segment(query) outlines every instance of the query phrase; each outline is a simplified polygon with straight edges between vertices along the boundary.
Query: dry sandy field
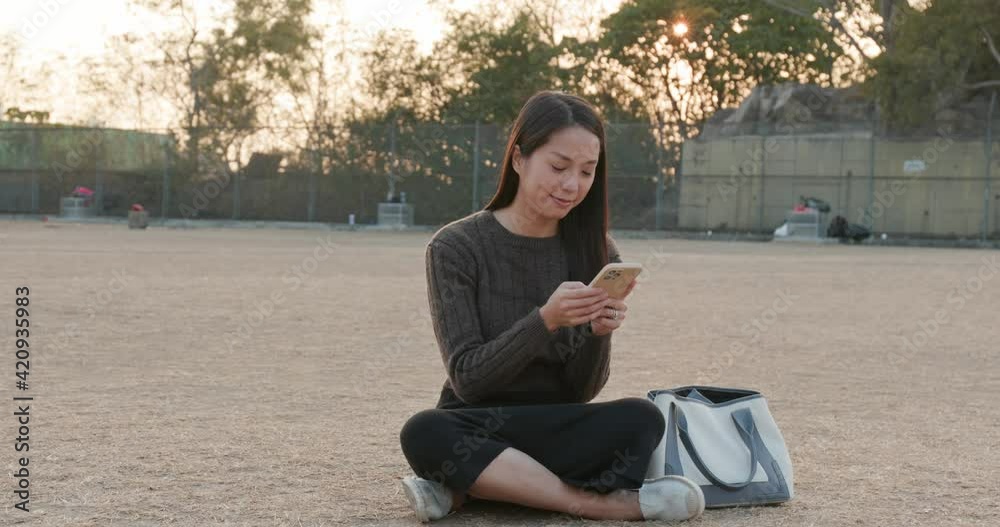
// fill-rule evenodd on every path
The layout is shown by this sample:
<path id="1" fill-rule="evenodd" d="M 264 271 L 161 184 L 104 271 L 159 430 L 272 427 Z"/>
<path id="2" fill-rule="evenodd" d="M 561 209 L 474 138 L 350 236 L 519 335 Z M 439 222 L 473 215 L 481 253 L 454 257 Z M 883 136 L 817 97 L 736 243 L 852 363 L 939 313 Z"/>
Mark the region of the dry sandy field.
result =
<path id="1" fill-rule="evenodd" d="M 0 321 L 6 329 L 0 380 L 3 487 L 0 524 L 62 526 L 231 526 L 417 525 L 398 481 L 410 472 L 397 441 L 400 427 L 411 414 L 434 405 L 445 375 L 428 316 L 423 256 L 429 233 L 244 229 L 128 229 L 124 226 L 0 221 Z M 796 498 L 781 506 L 708 511 L 690 526 L 1000 526 L 1000 251 L 634 239 L 617 238 L 625 260 L 642 262 L 647 269 L 629 300 L 629 319 L 614 335 L 611 379 L 596 401 L 645 395 L 648 389 L 700 384 L 757 389 L 765 394 L 793 458 Z M 595 525 L 575 517 L 480 501 L 437 523 L 441 525 Z M 16 509 L 18 423 L 14 396 L 34 395 L 30 405 L 30 514 Z M 15 288 L 30 288 L 30 366 L 27 392 L 15 389 Z"/>

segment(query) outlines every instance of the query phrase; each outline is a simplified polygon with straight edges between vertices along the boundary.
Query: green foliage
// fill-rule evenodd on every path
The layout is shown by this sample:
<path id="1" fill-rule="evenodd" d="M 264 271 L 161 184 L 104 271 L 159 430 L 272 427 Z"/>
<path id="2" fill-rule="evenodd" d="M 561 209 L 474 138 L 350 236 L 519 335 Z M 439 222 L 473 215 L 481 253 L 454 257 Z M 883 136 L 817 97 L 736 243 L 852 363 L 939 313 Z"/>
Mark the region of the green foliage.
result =
<path id="1" fill-rule="evenodd" d="M 461 133 L 440 124 L 469 124 L 476 122 L 505 126 L 512 122 L 526 99 L 539 90 L 554 89 L 580 93 L 595 103 L 609 121 L 646 121 L 657 126 L 662 143 L 645 127 L 630 129 L 627 143 L 632 147 L 623 158 L 647 167 L 661 161 L 666 168 L 677 162 L 677 145 L 718 108 L 736 104 L 758 83 L 794 81 L 830 83 L 834 61 L 844 53 L 824 23 L 759 2 L 712 0 L 631 0 L 600 23 L 604 33 L 596 41 L 565 37 L 557 42 L 551 37 L 555 32 L 529 6 L 503 16 L 497 7 L 478 12 L 451 12 L 446 16 L 451 29 L 428 58 L 418 54 L 413 38 L 401 32 L 383 33 L 365 56 L 365 78 L 375 102 L 370 111 L 349 123 L 349 138 L 329 158 L 355 159 L 351 171 L 403 175 L 397 189 L 432 193 L 463 182 L 445 174 L 473 172 L 472 126 Z M 489 139 L 480 141 L 480 173 L 493 175 L 502 153 L 505 131 L 491 125 Z M 397 140 L 395 160 L 388 152 L 388 127 L 396 126 L 397 138 L 418 138 L 422 149 Z M 672 23 L 682 20 L 690 26 L 686 36 L 672 36 Z M 624 131 L 610 127 L 608 140 L 623 144 Z M 657 159 L 656 151 L 663 146 L 673 149 L 664 159 Z M 680 82 L 678 70 L 690 69 L 689 83 Z M 649 169 L 638 171 L 654 177 Z"/>
<path id="2" fill-rule="evenodd" d="M 511 23 L 496 29 L 491 22 L 495 17 L 489 13 L 475 13 L 465 12 L 450 15 L 448 19 L 453 29 L 448 35 L 440 49 L 448 53 L 452 67 L 464 73 L 465 81 L 451 89 L 446 95 L 448 102 L 441 108 L 442 118 L 445 122 L 464 123 L 479 121 L 499 123 L 512 123 L 526 99 L 539 90 L 550 89 L 566 90 L 570 81 L 568 71 L 560 68 L 557 62 L 562 48 L 545 40 L 546 30 L 527 11 L 518 12 Z"/>
<path id="3" fill-rule="evenodd" d="M 216 28 L 208 45 L 210 51 L 204 64 L 207 83 L 203 102 L 206 120 L 217 129 L 216 146 L 226 149 L 260 124 L 261 107 L 271 107 L 275 93 L 279 90 L 298 93 L 304 90 L 302 65 L 316 35 L 306 22 L 310 12 L 310 0 L 235 0 L 232 23 L 225 28 Z"/>
<path id="4" fill-rule="evenodd" d="M 6 108 L 3 115 L 8 119 L 15 122 L 43 124 L 47 123 L 51 113 L 47 111 L 31 110 L 23 110 L 18 107 L 10 107 Z"/>
<path id="5" fill-rule="evenodd" d="M 995 0 L 935 0 L 925 11 L 902 7 L 893 24 L 892 50 L 871 60 L 876 74 L 866 85 L 867 92 L 879 99 L 884 120 L 896 126 L 919 125 L 933 118 L 936 112 L 967 100 L 971 97 L 1000 87 L 1000 60 L 991 54 L 985 34 L 989 34 L 995 41 L 1000 40 L 1000 10 Z"/>
<path id="6" fill-rule="evenodd" d="M 688 94 L 695 104 L 688 122 L 692 124 L 708 116 L 721 107 L 735 105 L 757 84 L 794 81 L 830 83 L 834 61 L 842 52 L 830 32 L 818 19 L 802 17 L 764 2 L 751 2 L 731 0 L 633 0 L 623 4 L 619 10 L 601 24 L 605 31 L 599 44 L 610 60 L 625 69 L 627 78 L 644 92 L 641 96 L 649 97 L 650 92 L 663 93 L 689 78 L 693 81 Z M 689 30 L 683 35 L 673 34 L 673 26 L 680 22 L 685 22 Z M 690 75 L 679 74 L 676 68 L 690 69 Z M 672 106 L 679 107 L 678 100 Z"/>
<path id="7" fill-rule="evenodd" d="M 165 92 L 182 113 L 182 126 L 187 134 L 185 154 L 179 162 L 182 173 L 201 173 L 201 158 L 206 151 L 214 157 L 239 161 L 243 142 L 263 124 L 265 115 L 274 108 L 274 99 L 279 93 L 296 94 L 305 90 L 306 56 L 313 48 L 318 35 L 308 21 L 311 11 L 311 0 L 231 0 L 231 10 L 226 20 L 208 30 L 199 27 L 192 2 L 183 0 L 138 0 L 140 5 L 184 21 L 184 26 L 175 33 L 167 35 L 157 42 L 164 55 L 163 64 L 171 74 L 167 75 Z"/>
<path id="8" fill-rule="evenodd" d="M 418 214 L 434 222 L 471 203 L 472 175 L 476 170 L 476 121 L 483 123 L 479 128 L 479 156 L 480 198 L 489 198 L 506 142 L 506 127 L 513 122 L 525 100 L 539 90 L 554 89 L 582 93 L 587 83 L 586 61 L 592 45 L 569 37 L 553 43 L 553 30 L 527 6 L 504 17 L 494 7 L 478 12 L 449 12 L 446 17 L 451 28 L 429 56 L 418 54 L 413 37 L 401 31 L 380 33 L 365 56 L 364 78 L 373 104 L 369 111 L 348 122 L 348 134 L 325 157 L 335 160 L 330 175 L 360 193 L 355 200 L 373 190 L 349 179 L 353 174 L 394 177 L 397 191 L 404 191 L 415 200 L 423 196 Z M 637 120 L 637 114 L 617 106 L 614 98 L 588 97 L 605 111 L 620 119 Z M 631 136 L 652 145 L 648 132 Z M 388 189 L 388 178 L 383 179 L 381 195 Z M 395 129 L 395 150 L 392 149 L 391 130 Z M 609 130 L 609 141 L 615 140 L 615 130 Z"/>

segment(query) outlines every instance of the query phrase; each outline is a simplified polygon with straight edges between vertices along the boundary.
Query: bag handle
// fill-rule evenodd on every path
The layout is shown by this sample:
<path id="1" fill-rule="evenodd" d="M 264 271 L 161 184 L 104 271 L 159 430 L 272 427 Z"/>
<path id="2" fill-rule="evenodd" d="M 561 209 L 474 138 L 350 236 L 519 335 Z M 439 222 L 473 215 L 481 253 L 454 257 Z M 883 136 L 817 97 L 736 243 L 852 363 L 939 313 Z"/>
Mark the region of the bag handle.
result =
<path id="1" fill-rule="evenodd" d="M 710 482 L 723 489 L 732 491 L 739 490 L 749 485 L 756 474 L 758 464 L 757 457 L 757 450 L 754 438 L 754 433 L 756 426 L 752 414 L 748 408 L 733 411 L 731 416 L 741 437 L 751 453 L 749 475 L 744 482 L 737 484 L 730 484 L 723 481 L 709 469 L 697 451 L 691 438 L 688 430 L 686 417 L 680 408 L 675 402 L 671 402 L 674 419 L 681 440 L 695 465 Z"/>

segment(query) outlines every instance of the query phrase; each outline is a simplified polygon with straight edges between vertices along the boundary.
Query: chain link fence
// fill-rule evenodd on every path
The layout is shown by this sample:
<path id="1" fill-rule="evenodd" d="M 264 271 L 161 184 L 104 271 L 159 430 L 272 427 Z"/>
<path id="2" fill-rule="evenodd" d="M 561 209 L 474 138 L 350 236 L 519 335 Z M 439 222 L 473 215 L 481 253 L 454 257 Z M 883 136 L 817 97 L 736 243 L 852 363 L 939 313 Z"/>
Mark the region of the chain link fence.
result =
<path id="1" fill-rule="evenodd" d="M 327 132 L 311 143 L 329 145 L 304 149 L 261 148 L 248 154 L 245 161 L 224 161 L 203 151 L 195 155 L 182 152 L 173 135 L 163 133 L 65 127 L 19 126 L 0 127 L 0 213 L 60 214 L 60 201 L 80 185 L 95 191 L 90 201 L 96 216 L 125 216 L 132 203 L 142 203 L 152 218 L 225 219 L 347 223 L 351 214 L 359 224 L 376 224 L 378 204 L 398 195 L 414 207 L 415 224 L 440 225 L 481 209 L 495 193 L 508 130 L 495 124 L 463 125 L 422 125 L 374 126 Z M 611 223 L 616 229 L 662 229 L 677 212 L 668 210 L 673 186 L 659 175 L 664 154 L 659 151 L 652 130 L 647 124 L 613 123 L 607 129 Z M 245 133 L 244 142 L 261 145 L 260 137 L 307 134 L 301 129 L 265 129 Z M 198 134 L 204 138 L 212 130 L 202 130 Z"/>
<path id="2" fill-rule="evenodd" d="M 90 203 L 96 216 L 125 216 L 132 203 L 141 203 L 154 218 L 222 219 L 343 223 L 376 224 L 378 205 L 396 195 L 413 206 L 416 225 L 441 225 L 482 208 L 495 193 L 508 129 L 499 125 L 474 123 L 462 125 L 383 125 L 328 131 L 308 141 L 308 130 L 263 128 L 243 135 L 245 144 L 281 144 L 273 138 L 304 137 L 314 148 L 259 147 L 239 161 L 225 161 L 203 152 L 193 157 L 171 133 L 48 126 L 0 125 L 0 213 L 60 214 L 60 201 L 80 185 L 94 190 Z M 615 229 L 772 232 L 801 196 L 816 197 L 831 203 L 830 219 L 838 214 L 873 231 L 925 237 L 996 239 L 1000 228 L 1000 186 L 994 180 L 1000 172 L 1000 123 L 983 120 L 979 126 L 940 124 L 933 133 L 896 134 L 874 133 L 872 122 L 797 125 L 792 128 L 755 123 L 700 136 L 685 143 L 677 178 L 667 165 L 672 153 L 658 147 L 653 128 L 643 123 L 610 123 L 607 129 L 611 226 Z"/>
<path id="3" fill-rule="evenodd" d="M 938 122 L 932 129 L 906 133 L 873 133 L 872 121 L 841 123 L 835 128 L 802 125 L 790 130 L 772 126 L 747 126 L 688 141 L 683 147 L 683 175 L 678 225 L 680 229 L 771 233 L 785 221 L 786 215 L 803 197 L 818 198 L 830 204 L 829 218 L 841 216 L 878 234 L 931 238 L 968 239 L 1000 239 L 1000 148 L 1000 121 L 982 121 L 971 127 L 969 122 Z"/>

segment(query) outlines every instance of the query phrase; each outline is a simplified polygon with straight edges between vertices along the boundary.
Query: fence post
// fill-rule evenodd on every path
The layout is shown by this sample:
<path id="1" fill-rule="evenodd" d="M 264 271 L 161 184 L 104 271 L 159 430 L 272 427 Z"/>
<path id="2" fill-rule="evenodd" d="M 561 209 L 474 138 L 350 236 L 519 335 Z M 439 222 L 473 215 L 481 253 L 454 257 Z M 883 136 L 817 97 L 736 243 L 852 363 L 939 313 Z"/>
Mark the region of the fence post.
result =
<path id="1" fill-rule="evenodd" d="M 760 160 L 759 173 L 760 183 L 759 198 L 758 229 L 759 233 L 765 233 L 764 224 L 765 207 L 766 165 L 766 140 L 768 129 L 766 126 L 761 135 L 760 150 Z"/>
<path id="2" fill-rule="evenodd" d="M 163 140 L 163 160 L 162 175 L 163 181 L 162 185 L 161 208 L 161 219 L 165 221 L 168 217 L 168 212 L 170 204 L 170 175 L 169 168 L 170 156 L 169 139 L 165 138 Z"/>
<path id="3" fill-rule="evenodd" d="M 103 206 L 104 202 L 103 197 L 103 188 L 104 184 L 103 179 L 103 174 L 101 170 L 99 162 L 106 144 L 106 137 L 104 137 L 105 131 L 101 129 L 102 139 L 99 150 L 96 146 L 95 149 L 94 165 L 95 171 L 95 201 L 97 210 L 96 215 L 100 216 L 103 215 Z"/>
<path id="4" fill-rule="evenodd" d="M 243 170 L 243 166 L 237 168 L 234 173 L 233 210 L 232 219 L 237 221 L 240 217 L 240 204 L 241 198 L 240 194 L 241 186 L 241 177 Z M 228 171 L 228 165 L 224 168 Z"/>
<path id="5" fill-rule="evenodd" d="M 659 126 L 657 130 L 656 153 L 656 179 L 657 183 L 655 200 L 654 225 L 654 230 L 663 230 L 663 195 L 665 191 L 664 173 L 662 159 L 662 155 L 664 147 L 663 142 L 663 130 Z"/>
<path id="6" fill-rule="evenodd" d="M 983 224 L 981 236 L 982 241 L 985 242 L 989 234 L 989 205 L 992 192 L 991 187 L 991 172 L 993 143 L 992 138 L 992 129 L 993 117 L 996 101 L 996 93 L 995 89 L 991 95 L 990 106 L 987 115 L 987 124 L 985 150 L 986 158 L 985 177 L 984 200 Z"/>
<path id="7" fill-rule="evenodd" d="M 875 235 L 873 210 L 874 204 L 874 190 L 875 166 L 877 122 L 875 118 L 875 112 L 872 112 L 870 135 L 869 162 L 869 188 L 867 209 L 866 216 L 866 227 L 871 231 L 873 239 Z"/>
<path id="8" fill-rule="evenodd" d="M 38 158 L 38 139 L 39 129 L 32 129 L 31 132 L 32 157 L 31 161 L 32 171 L 31 194 L 31 207 L 32 213 L 39 214 L 39 168 L 41 165 Z"/>
<path id="9" fill-rule="evenodd" d="M 389 198 L 395 198 L 396 194 L 395 186 L 396 180 L 396 123 L 394 121 L 390 123 L 390 141 L 389 186 Z"/>
<path id="10" fill-rule="evenodd" d="M 480 153 L 480 124 L 478 118 L 475 122 L 474 131 L 474 140 L 473 171 L 472 175 L 473 179 L 472 192 L 472 207 L 471 212 L 474 213 L 479 209 L 479 187 Z"/>
<path id="11" fill-rule="evenodd" d="M 843 194 L 843 200 L 842 205 L 838 208 L 842 211 L 845 218 L 850 218 L 851 179 L 847 177 L 848 171 L 844 171 L 845 138 L 841 137 L 840 159 L 838 167 L 838 202 L 842 193 L 839 190 L 841 185 L 847 189 Z"/>
<path id="12" fill-rule="evenodd" d="M 315 211 L 317 186 L 316 175 L 316 169 L 309 172 L 308 189 L 307 220 L 307 221 L 311 222 L 315 221 Z M 318 164 L 319 170 L 322 170 L 322 163 L 321 160 Z M 318 152 L 316 157 L 319 157 Z"/>

